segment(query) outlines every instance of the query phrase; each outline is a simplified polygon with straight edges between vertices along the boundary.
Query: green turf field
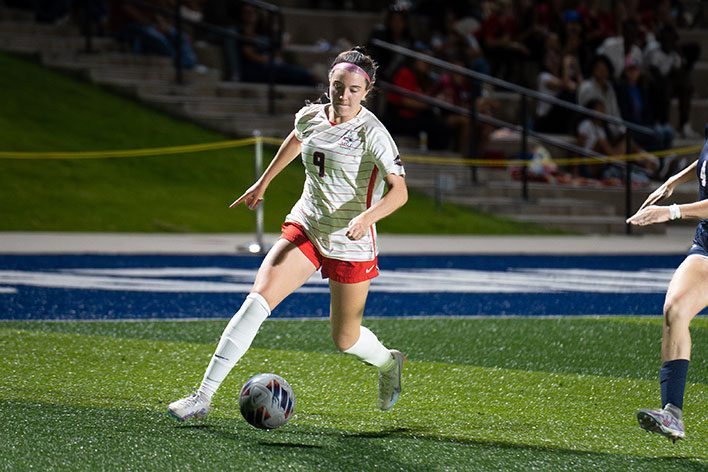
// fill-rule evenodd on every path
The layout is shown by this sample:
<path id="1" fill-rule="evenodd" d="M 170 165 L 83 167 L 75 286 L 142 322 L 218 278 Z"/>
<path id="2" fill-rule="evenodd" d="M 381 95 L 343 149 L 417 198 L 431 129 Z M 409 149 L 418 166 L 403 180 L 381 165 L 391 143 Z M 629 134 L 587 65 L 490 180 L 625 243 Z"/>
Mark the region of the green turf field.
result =
<path id="1" fill-rule="evenodd" d="M 158 157 L 102 159 L 98 160 L 0 160 L 0 231 L 39 230 L 43 231 L 224 232 L 252 232 L 255 226 L 253 214 L 244 209 L 230 210 L 226 207 L 251 184 L 253 179 L 253 148 L 240 148 L 205 153 Z M 74 151 L 131 149 L 224 141 L 224 136 L 169 117 L 132 101 L 111 94 L 97 87 L 45 69 L 30 62 L 0 53 L 0 151 Z M 409 204 L 382 222 L 379 230 L 392 233 L 507 234 L 543 234 L 558 233 L 529 224 L 513 222 L 453 205 L 437 209 L 431 199 L 412 191 Z M 271 185 L 266 196 L 265 231 L 278 232 L 283 219 L 302 192 L 303 170 L 297 161 L 287 168 Z M 266 159 L 271 159 L 276 148 L 267 146 Z"/>
<path id="2" fill-rule="evenodd" d="M 40 323 L 36 322 L 0 322 L 0 419 L 0 469 L 5 470 L 415 470 L 569 470 L 697 470 L 708 469 L 708 377 L 707 320 L 696 319 L 693 326 L 694 360 L 689 370 L 685 410 L 688 440 L 675 444 L 639 429 L 634 414 L 637 408 L 658 405 L 659 318 L 580 318 L 548 319 L 506 318 L 498 319 L 431 319 L 371 320 L 367 322 L 385 343 L 408 354 L 401 399 L 392 412 L 377 412 L 375 370 L 335 351 L 329 340 L 326 321 L 267 320 L 252 347 L 221 388 L 209 418 L 195 425 L 181 425 L 165 416 L 166 404 L 187 393 L 199 382 L 225 321 Z M 286 377 L 298 397 L 294 419 L 281 429 L 269 432 L 253 429 L 239 416 L 237 398 L 239 388 L 252 374 L 271 371 Z"/>

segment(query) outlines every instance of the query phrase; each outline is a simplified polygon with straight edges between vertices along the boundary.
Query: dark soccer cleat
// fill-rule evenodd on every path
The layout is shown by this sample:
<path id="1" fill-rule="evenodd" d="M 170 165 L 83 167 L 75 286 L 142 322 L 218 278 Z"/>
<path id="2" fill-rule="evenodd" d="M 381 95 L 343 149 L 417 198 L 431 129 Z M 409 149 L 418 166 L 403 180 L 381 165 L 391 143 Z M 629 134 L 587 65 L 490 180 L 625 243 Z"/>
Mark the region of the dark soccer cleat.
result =
<path id="1" fill-rule="evenodd" d="M 680 439 L 685 439 L 685 429 L 684 424 L 680 417 L 680 410 L 668 403 L 664 409 L 656 410 L 642 409 L 638 411 L 637 416 L 640 427 L 647 431 L 663 435 L 675 442 Z"/>

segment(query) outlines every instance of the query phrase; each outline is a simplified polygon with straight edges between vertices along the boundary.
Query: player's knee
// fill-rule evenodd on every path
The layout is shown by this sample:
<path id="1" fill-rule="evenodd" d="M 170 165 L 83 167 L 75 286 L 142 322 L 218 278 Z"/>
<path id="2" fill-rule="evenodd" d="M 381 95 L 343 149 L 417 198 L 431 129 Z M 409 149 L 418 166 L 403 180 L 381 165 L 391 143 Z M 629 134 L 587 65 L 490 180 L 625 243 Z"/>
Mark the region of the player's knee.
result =
<path id="1" fill-rule="evenodd" d="M 359 333 L 351 330 L 332 330 L 332 338 L 334 343 L 338 350 L 343 352 L 349 349 L 355 344 L 359 337 Z"/>
<path id="2" fill-rule="evenodd" d="M 668 294 L 664 303 L 663 312 L 666 325 L 670 328 L 677 325 L 690 321 L 690 316 L 686 309 L 685 304 L 680 294 Z"/>

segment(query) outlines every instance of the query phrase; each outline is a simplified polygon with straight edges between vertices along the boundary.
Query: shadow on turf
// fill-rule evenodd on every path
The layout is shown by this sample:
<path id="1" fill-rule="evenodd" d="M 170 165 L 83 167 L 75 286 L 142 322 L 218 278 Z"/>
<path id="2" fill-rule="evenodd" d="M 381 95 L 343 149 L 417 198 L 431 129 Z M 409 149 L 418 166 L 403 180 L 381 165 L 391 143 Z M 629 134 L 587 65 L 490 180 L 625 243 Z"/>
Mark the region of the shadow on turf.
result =
<path id="1" fill-rule="evenodd" d="M 452 454 L 465 461 L 465 470 L 479 470 L 532 463 L 548 470 L 557 466 L 567 470 L 597 468 L 608 470 L 705 470 L 705 457 L 647 457 L 634 455 L 579 451 L 560 447 L 518 444 L 500 441 L 458 438 L 437 434 L 426 428 L 396 427 L 364 432 L 314 426 L 292 425 L 270 432 L 256 430 L 236 419 L 215 417 L 193 425 L 181 425 L 154 411 L 64 406 L 43 403 L 0 400 L 0 417 L 9 418 L 6 424 L 8 437 L 33 437 L 32 444 L 52 445 L 38 461 L 47 459 L 51 461 L 76 460 L 74 445 L 86 441 L 112 452 L 120 451 L 128 464 L 137 468 L 141 465 L 140 452 L 146 455 L 157 448 L 186 460 L 195 449 L 215 460 L 221 458 L 219 451 L 236 446 L 245 464 L 256 463 L 265 451 L 301 451 L 303 461 L 336 470 L 344 458 L 353 466 L 365 456 L 371 458 L 386 458 L 386 467 L 398 470 L 426 470 L 416 457 L 406 457 L 405 450 L 414 455 L 427 449 L 438 452 L 427 459 L 439 464 Z M 656 452 L 666 452 L 659 437 L 646 436 L 645 440 L 657 446 Z M 134 435 L 143 439 L 137 451 L 127 439 Z M 401 440 L 400 449 L 394 447 L 392 441 Z M 7 445 L 0 436 L 0 446 Z M 454 452 L 449 449 L 464 446 Z M 378 439 L 387 439 L 384 444 Z M 263 439 L 268 435 L 272 440 Z"/>

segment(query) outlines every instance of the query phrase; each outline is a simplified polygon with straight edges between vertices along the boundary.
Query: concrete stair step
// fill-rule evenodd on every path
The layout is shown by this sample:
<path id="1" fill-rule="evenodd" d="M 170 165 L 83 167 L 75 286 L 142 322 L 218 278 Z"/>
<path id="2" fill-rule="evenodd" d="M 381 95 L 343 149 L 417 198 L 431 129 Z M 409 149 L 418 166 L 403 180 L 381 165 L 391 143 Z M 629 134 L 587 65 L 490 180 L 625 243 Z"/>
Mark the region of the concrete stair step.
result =
<path id="1" fill-rule="evenodd" d="M 341 9 L 333 10 L 318 10 L 307 8 L 283 8 L 284 30 L 288 32 L 292 43 L 303 44 L 313 44 L 322 38 L 333 44 L 340 38 L 345 38 L 354 44 L 365 44 L 373 28 L 382 21 L 383 17 L 381 13 L 375 12 L 346 11 Z"/>
<path id="2" fill-rule="evenodd" d="M 26 35 L 17 35 L 0 33 L 0 49 L 3 50 L 28 53 L 33 53 L 47 51 L 76 51 L 83 50 L 85 46 L 85 40 L 81 37 L 62 36 L 38 34 Z M 109 38 L 98 37 L 92 39 L 92 48 L 96 51 L 105 51 L 116 50 L 120 47 L 113 39 Z"/>
<path id="3" fill-rule="evenodd" d="M 137 85 L 145 81 L 175 81 L 175 71 L 170 68 L 154 68 L 132 67 L 128 66 L 122 67 L 110 66 L 99 66 L 88 68 L 87 72 L 92 81 L 99 83 L 111 83 L 116 84 L 120 83 Z M 209 70 L 205 74 L 191 70 L 183 70 L 183 77 L 186 83 L 191 83 L 198 82 L 211 84 L 214 88 L 219 80 L 218 71 Z"/>
<path id="4" fill-rule="evenodd" d="M 605 186 L 599 187 L 588 187 L 556 184 L 555 185 L 531 182 L 528 184 L 529 198 L 533 200 L 570 198 L 568 199 L 591 201 L 598 205 L 615 205 L 617 215 L 624 215 L 625 188 Z M 459 195 L 514 198 L 520 198 L 522 185 L 520 181 L 511 181 L 507 182 L 490 182 L 475 186 L 464 187 L 457 190 Z M 696 200 L 696 191 L 694 187 L 688 186 L 682 186 L 676 190 L 670 201 L 690 202 Z M 636 210 L 659 183 L 655 183 L 649 186 L 633 189 L 632 194 L 633 210 Z"/>
<path id="5" fill-rule="evenodd" d="M 9 8 L 0 3 L 0 21 L 5 22 L 34 22 L 35 17 L 34 12 L 30 9 L 25 9 Z"/>
<path id="6" fill-rule="evenodd" d="M 78 27 L 70 23 L 59 25 L 54 25 L 34 22 L 33 16 L 29 20 L 15 19 L 4 19 L 0 13 L 0 31 L 3 35 L 7 34 L 20 35 L 43 35 L 66 36 L 80 36 L 80 31 Z"/>
<path id="7" fill-rule="evenodd" d="M 256 112 L 264 114 L 268 114 L 268 103 L 266 99 L 258 97 L 254 98 L 203 96 L 184 96 L 160 94 L 156 94 L 138 93 L 138 97 L 150 103 L 158 103 L 182 109 L 188 114 L 211 113 L 217 114 L 222 113 L 228 114 Z M 276 113 L 286 113 L 289 111 L 293 114 L 302 104 L 299 102 L 295 103 L 292 101 L 284 102 L 278 101 L 276 104 Z"/>
<path id="8" fill-rule="evenodd" d="M 471 206 L 490 213 L 503 215 L 514 214 L 537 215 L 576 216 L 616 216 L 615 207 L 611 205 L 599 205 L 595 202 L 573 199 L 540 199 L 536 201 L 524 201 L 519 198 L 450 196 L 444 195 L 443 200 L 462 205 Z"/>
<path id="9" fill-rule="evenodd" d="M 50 51 L 42 52 L 42 60 L 45 64 L 56 65 L 54 64 L 69 66 L 74 63 L 79 67 L 89 67 L 101 65 L 122 67 L 125 66 L 132 66 L 154 68 L 172 68 L 172 59 L 164 56 L 146 55 L 140 55 L 124 52 L 106 52 L 99 54 L 81 52 L 81 51 L 63 51 Z"/>
<path id="10" fill-rule="evenodd" d="M 553 215 L 511 214 L 505 214 L 504 216 L 515 221 L 533 223 L 543 227 L 559 229 L 574 232 L 588 234 L 624 234 L 626 231 L 626 224 L 623 217 L 609 216 L 575 216 Z M 664 234 L 666 231 L 666 225 L 652 225 L 643 227 L 631 227 L 632 234 Z"/>
<path id="11" fill-rule="evenodd" d="M 198 123 L 206 127 L 235 136 L 251 136 L 254 130 L 259 129 L 263 136 L 284 138 L 292 129 L 292 119 L 289 117 L 279 119 L 278 115 L 273 116 L 258 114 L 248 114 L 244 113 L 238 114 L 192 113 L 188 117 Z"/>

